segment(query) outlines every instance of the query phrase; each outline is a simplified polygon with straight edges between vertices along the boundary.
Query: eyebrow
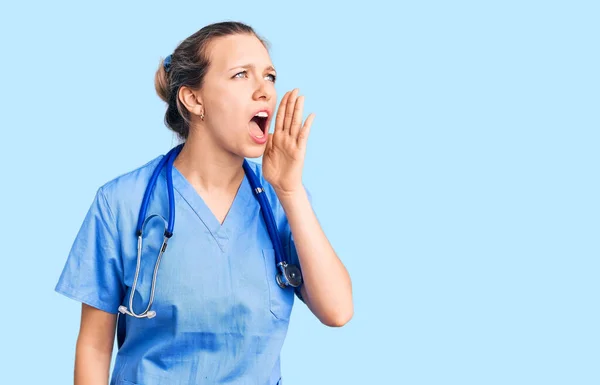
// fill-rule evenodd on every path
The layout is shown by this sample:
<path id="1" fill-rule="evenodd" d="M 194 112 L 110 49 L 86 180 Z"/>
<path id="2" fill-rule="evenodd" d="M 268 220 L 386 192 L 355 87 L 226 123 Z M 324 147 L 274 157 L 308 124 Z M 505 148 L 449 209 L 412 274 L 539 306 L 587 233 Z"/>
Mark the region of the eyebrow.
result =
<path id="1" fill-rule="evenodd" d="M 251 69 L 255 69 L 256 67 L 252 64 L 246 64 L 244 65 L 237 66 L 230 68 L 229 72 L 230 71 L 233 70 L 237 68 Z M 266 66 L 265 71 L 271 71 L 276 72 L 275 68 L 271 65 L 267 67 Z"/>

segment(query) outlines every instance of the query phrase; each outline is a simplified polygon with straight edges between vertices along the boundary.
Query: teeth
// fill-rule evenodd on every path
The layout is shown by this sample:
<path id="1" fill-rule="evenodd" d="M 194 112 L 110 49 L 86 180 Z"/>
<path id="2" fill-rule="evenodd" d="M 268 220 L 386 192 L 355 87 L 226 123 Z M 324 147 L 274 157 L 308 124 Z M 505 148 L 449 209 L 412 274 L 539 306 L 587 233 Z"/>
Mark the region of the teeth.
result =
<path id="1" fill-rule="evenodd" d="M 268 117 L 268 113 L 263 111 L 260 112 L 255 115 L 257 117 L 264 117 L 264 118 Z"/>

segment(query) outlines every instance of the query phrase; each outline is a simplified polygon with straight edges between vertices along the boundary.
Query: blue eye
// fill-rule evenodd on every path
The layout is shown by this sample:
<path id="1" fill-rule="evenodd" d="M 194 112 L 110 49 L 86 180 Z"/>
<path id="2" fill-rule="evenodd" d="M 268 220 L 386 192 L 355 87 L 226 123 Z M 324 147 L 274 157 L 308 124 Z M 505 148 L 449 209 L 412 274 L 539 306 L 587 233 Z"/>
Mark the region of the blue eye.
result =
<path id="1" fill-rule="evenodd" d="M 233 76 L 233 78 L 247 78 L 248 76 L 248 72 L 246 71 L 241 71 Z M 269 74 L 268 73 L 267 78 L 271 77 L 270 78 L 269 80 L 274 83 L 275 83 L 277 76 L 274 74 Z"/>

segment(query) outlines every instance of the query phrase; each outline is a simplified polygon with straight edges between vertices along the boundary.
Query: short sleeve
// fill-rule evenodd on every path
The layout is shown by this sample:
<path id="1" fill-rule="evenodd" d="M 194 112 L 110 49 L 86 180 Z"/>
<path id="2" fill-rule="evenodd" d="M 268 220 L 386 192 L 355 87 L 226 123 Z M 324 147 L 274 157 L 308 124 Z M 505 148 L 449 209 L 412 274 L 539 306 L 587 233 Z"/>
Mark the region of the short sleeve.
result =
<path id="1" fill-rule="evenodd" d="M 55 291 L 70 298 L 107 312 L 116 314 L 124 293 L 122 281 L 122 264 L 119 251 L 119 244 L 115 218 L 111 211 L 102 189 L 99 189 L 91 206 L 76 237 L 56 286 Z"/>
<path id="2" fill-rule="evenodd" d="M 288 243 L 288 254 L 290 257 L 290 262 L 298 266 L 302 271 L 293 235 L 290 231 L 288 235 L 289 238 Z M 298 298 L 304 303 L 304 300 L 301 293 L 301 289 L 302 285 L 294 289 L 295 293 Z M 312 196 L 309 190 L 305 187 L 306 192 L 312 207 Z"/>

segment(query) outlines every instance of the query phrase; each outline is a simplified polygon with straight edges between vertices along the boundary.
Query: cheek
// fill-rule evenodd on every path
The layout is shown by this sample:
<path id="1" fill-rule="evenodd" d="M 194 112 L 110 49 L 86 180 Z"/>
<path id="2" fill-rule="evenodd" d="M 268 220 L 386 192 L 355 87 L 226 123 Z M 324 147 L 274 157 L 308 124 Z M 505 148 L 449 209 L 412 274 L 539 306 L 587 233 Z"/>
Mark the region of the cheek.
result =
<path id="1" fill-rule="evenodd" d="M 246 116 L 248 108 L 247 103 L 243 103 L 240 97 L 234 94 L 221 91 L 221 98 L 211 100 L 207 105 L 207 116 L 210 112 L 210 124 L 218 137 L 229 139 L 233 139 L 232 137 L 247 129 L 247 125 L 249 121 Z"/>

